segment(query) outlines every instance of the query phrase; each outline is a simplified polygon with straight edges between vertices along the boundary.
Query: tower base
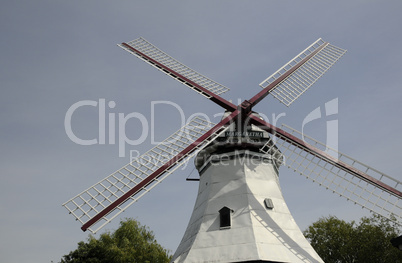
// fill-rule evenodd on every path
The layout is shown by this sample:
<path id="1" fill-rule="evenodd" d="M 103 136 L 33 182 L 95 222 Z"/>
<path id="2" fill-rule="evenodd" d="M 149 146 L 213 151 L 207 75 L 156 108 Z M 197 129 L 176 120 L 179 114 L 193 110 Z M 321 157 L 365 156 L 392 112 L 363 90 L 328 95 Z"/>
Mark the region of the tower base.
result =
<path id="1" fill-rule="evenodd" d="M 200 182 L 197 200 L 188 226 L 181 242 L 173 257 L 172 263 L 242 262 L 246 263 L 277 262 L 323 262 L 305 238 L 293 219 L 285 202 L 280 188 L 277 168 L 270 155 L 266 155 L 247 150 L 236 150 L 231 152 L 215 154 L 199 168 Z"/>

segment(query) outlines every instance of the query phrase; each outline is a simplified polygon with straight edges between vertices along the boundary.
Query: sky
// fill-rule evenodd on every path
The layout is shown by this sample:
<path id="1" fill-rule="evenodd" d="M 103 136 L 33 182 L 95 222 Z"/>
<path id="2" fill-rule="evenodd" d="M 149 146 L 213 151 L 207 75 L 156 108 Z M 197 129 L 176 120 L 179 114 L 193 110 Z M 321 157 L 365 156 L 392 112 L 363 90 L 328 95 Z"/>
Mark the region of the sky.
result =
<path id="1" fill-rule="evenodd" d="M 310 89 L 288 108 L 269 96 L 253 109 L 279 124 L 284 123 L 300 130 L 304 119 L 315 109 L 334 99 L 338 99 L 338 113 L 334 116 L 324 116 L 308 125 L 305 132 L 320 140 L 326 140 L 326 124 L 328 120 L 338 120 L 338 150 L 343 152 L 401 181 L 399 158 L 402 145 L 401 102 L 402 36 L 400 32 L 402 3 L 398 1 L 337 1 L 333 3 L 318 1 L 239 1 L 235 0 L 209 1 L 53 1 L 13 1 L 3 0 L 0 5 L 0 89 L 0 253 L 2 262 L 57 262 L 77 246 L 77 242 L 88 239 L 88 233 L 81 231 L 80 226 L 61 204 L 129 162 L 129 150 L 144 153 L 153 146 L 151 132 L 155 141 L 161 141 L 180 128 L 182 121 L 197 113 L 204 113 L 217 123 L 221 108 L 116 46 L 141 36 L 188 66 L 231 89 L 223 97 L 236 103 L 250 98 L 260 90 L 259 83 L 320 37 L 332 44 L 348 50 L 345 56 Z M 153 231 L 158 242 L 173 253 L 182 238 L 195 201 L 198 185 L 184 179 L 198 176 L 191 162 L 186 168 L 177 171 L 103 229 L 112 231 L 117 228 L 120 220 L 129 217 L 137 219 Z M 321 217 L 331 215 L 346 220 L 358 220 L 369 213 L 283 167 L 280 171 L 281 186 L 291 212 L 302 230 Z M 135 119 L 128 121 L 124 129 L 117 124 L 110 128 L 115 140 L 109 140 L 109 126 L 105 127 L 106 142 L 100 145 L 99 106 L 104 100 L 106 104 L 104 116 L 114 116 L 117 123 L 119 114 L 141 116 L 146 122 Z M 68 110 L 77 103 L 91 103 L 98 106 L 87 106 L 77 109 L 72 116 L 71 129 L 78 138 L 98 141 L 92 145 L 79 145 L 67 135 L 65 120 Z M 138 139 L 139 145 L 125 145 L 124 157 L 119 157 L 119 131 L 132 140 Z M 144 126 L 150 127 L 142 138 Z"/>

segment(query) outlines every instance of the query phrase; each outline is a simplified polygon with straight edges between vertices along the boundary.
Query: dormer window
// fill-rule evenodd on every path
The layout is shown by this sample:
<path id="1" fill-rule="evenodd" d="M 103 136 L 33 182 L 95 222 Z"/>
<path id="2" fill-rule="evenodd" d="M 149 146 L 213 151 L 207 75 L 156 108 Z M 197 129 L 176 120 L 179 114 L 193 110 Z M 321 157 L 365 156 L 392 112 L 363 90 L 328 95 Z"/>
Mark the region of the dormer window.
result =
<path id="1" fill-rule="evenodd" d="M 220 218 L 220 229 L 226 229 L 231 228 L 231 213 L 234 211 L 229 208 L 226 206 L 219 210 Z"/>

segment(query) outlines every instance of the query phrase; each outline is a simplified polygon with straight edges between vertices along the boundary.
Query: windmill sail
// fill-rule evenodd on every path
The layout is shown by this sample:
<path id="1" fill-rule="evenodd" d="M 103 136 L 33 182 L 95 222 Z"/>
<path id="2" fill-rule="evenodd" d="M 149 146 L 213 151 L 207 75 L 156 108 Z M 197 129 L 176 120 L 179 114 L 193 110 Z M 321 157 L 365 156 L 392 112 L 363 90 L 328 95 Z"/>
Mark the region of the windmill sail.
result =
<path id="1" fill-rule="evenodd" d="M 192 156 L 200 149 L 212 141 L 223 132 L 227 129 L 223 127 L 215 130 L 210 130 L 214 125 L 206 120 L 196 117 L 191 122 L 184 126 L 161 143 L 144 154 L 102 180 L 66 202 L 63 205 L 75 218 L 83 224 L 82 228 L 84 231 L 88 228 L 93 234 L 117 216 L 186 162 L 185 160 Z M 200 141 L 196 142 L 200 137 L 205 137 Z M 205 134 L 209 131 L 211 132 L 206 137 Z"/>
<path id="2" fill-rule="evenodd" d="M 364 208 L 390 219 L 394 217 L 402 224 L 402 182 L 399 181 L 346 155 L 335 150 L 327 147 L 327 152 L 334 158 L 322 158 L 318 151 L 313 149 L 320 146 L 326 147 L 325 144 L 319 142 L 284 124 L 283 128 L 276 131 L 284 131 L 292 136 L 287 136 L 282 132 L 276 132 L 271 139 L 261 149 L 262 152 L 269 153 L 280 150 L 285 158 L 283 164 L 289 168 L 315 182 L 329 190 Z M 305 147 L 294 144 L 293 136 L 295 136 L 304 142 Z"/>
<path id="3" fill-rule="evenodd" d="M 282 103 L 288 106 L 292 103 L 299 97 L 309 88 L 331 67 L 346 53 L 346 50 L 339 48 L 324 41 L 320 38 L 278 70 L 259 84 L 263 88 L 267 88 L 274 82 L 290 71 L 293 67 L 297 67 L 297 69 L 273 87 L 270 87 L 270 94 L 271 94 Z M 313 55 L 300 66 L 298 63 L 310 55 Z"/>
<path id="4" fill-rule="evenodd" d="M 226 110 L 234 110 L 237 108 L 233 105 L 219 96 L 219 95 L 228 91 L 228 88 L 208 78 L 183 64 L 170 56 L 143 38 L 141 37 L 130 42 L 117 45 L 146 62 L 195 91 L 200 94 L 216 102 L 223 107 L 227 107 L 227 105 L 232 105 Z"/>

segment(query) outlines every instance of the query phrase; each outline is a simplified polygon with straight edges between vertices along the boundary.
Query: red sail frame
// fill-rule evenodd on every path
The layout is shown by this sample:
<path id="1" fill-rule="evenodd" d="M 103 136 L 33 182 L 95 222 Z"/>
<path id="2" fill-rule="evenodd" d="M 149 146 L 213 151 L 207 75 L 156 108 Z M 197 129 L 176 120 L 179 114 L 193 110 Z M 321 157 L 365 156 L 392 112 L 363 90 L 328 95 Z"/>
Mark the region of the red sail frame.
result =
<path id="1" fill-rule="evenodd" d="M 95 224 L 105 216 L 112 212 L 113 210 L 132 196 L 137 194 L 141 189 L 145 187 L 159 177 L 165 172 L 170 169 L 183 159 L 187 155 L 195 150 L 197 146 L 201 144 L 210 136 L 216 132 L 221 128 L 231 122 L 239 113 L 238 109 L 231 114 L 216 125 L 194 142 L 166 163 L 127 192 L 104 209 L 82 225 L 81 230 L 86 231 L 90 227 Z"/>

